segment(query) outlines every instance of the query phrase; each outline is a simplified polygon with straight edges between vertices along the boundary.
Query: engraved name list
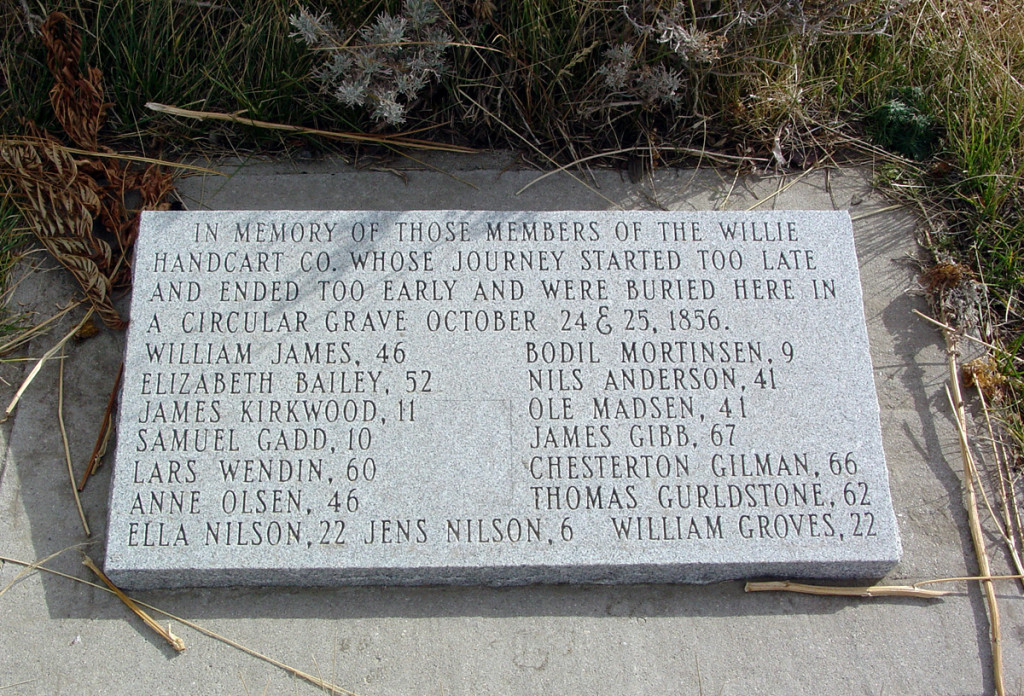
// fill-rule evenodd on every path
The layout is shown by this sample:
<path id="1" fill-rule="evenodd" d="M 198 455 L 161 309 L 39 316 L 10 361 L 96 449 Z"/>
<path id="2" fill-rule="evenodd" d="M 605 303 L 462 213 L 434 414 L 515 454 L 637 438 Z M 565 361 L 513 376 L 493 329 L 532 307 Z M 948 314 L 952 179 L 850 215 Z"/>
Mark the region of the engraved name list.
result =
<path id="1" fill-rule="evenodd" d="M 251 584 L 622 582 L 705 581 L 755 575 L 834 577 L 878 575 L 895 563 L 901 550 L 888 487 L 851 224 L 846 212 L 713 213 L 709 212 L 251 211 L 145 213 L 138 242 L 107 544 L 106 572 L 125 587 Z"/>

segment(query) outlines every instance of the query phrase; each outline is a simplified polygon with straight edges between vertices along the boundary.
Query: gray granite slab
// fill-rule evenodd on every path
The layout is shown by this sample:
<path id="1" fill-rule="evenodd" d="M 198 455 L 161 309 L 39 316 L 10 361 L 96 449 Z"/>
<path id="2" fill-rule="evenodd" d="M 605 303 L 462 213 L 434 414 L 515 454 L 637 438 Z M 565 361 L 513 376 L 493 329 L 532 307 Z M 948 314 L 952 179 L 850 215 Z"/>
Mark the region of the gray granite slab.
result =
<path id="1" fill-rule="evenodd" d="M 145 213 L 138 245 L 108 529 L 106 571 L 125 587 L 245 584 L 370 584 L 588 582 L 701 582 L 746 576 L 841 577 L 881 575 L 900 558 L 900 542 L 889 493 L 851 224 L 846 211 L 701 212 L 227 211 Z"/>

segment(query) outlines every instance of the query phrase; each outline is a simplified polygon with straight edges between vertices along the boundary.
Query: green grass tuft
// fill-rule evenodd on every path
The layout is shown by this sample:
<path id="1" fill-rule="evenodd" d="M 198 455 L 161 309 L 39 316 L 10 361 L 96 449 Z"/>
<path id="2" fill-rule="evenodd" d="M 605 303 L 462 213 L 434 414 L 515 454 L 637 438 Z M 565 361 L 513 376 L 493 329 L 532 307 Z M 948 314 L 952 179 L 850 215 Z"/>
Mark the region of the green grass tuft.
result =
<path id="1" fill-rule="evenodd" d="M 939 142 L 938 124 L 932 113 L 921 88 L 911 87 L 896 90 L 888 101 L 877 108 L 871 116 L 871 134 L 877 144 L 907 157 L 918 160 L 925 160 L 932 156 L 936 150 Z"/>

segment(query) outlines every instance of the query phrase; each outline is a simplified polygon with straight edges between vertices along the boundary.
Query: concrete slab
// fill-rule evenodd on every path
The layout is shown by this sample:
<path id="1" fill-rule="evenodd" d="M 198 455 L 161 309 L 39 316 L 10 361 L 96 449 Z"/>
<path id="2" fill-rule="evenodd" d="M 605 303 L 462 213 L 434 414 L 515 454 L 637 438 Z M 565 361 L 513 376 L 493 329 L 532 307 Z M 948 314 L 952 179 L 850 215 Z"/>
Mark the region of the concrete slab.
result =
<path id="1" fill-rule="evenodd" d="M 991 694 L 988 623 L 978 587 L 954 586 L 955 594 L 941 601 L 838 599 L 781 594 L 745 595 L 739 582 L 714 585 L 548 586 L 477 588 L 214 589 L 142 592 L 139 597 L 275 658 L 360 694 L 695 693 L 722 694 Z M 665 171 L 639 186 L 612 172 L 595 172 L 585 183 L 557 173 L 516 194 L 541 174 L 516 168 L 504 154 L 475 158 L 433 158 L 429 168 L 399 160 L 368 171 L 333 162 L 273 163 L 222 168 L 231 178 L 188 178 L 180 187 L 188 207 L 342 209 L 350 208 L 589 209 L 633 208 L 744 209 L 753 206 L 802 209 L 848 208 L 853 216 L 886 456 L 905 557 L 884 581 L 892 583 L 976 573 L 962 509 L 959 451 L 944 391 L 946 376 L 942 337 L 911 312 L 926 307 L 917 290 L 913 217 L 871 192 L 869 170 L 822 170 L 799 177 L 735 178 L 728 172 Z M 142 693 L 324 693 L 267 664 L 176 624 L 189 649 L 177 656 L 107 593 L 48 574 L 29 574 L 7 562 L 0 573 L 0 607 L 0 689 L 19 694 Z M 4 442 L 0 478 L 0 556 L 37 560 L 85 540 L 71 498 L 56 415 L 58 367 L 55 361 L 42 370 L 11 419 L 1 426 Z M 120 358 L 123 336 L 107 333 L 69 347 L 65 365 L 65 419 L 76 472 L 85 466 Z M 1007 685 L 1013 694 L 1024 689 L 1024 600 L 1015 585 L 999 585 Z M 34 271 L 19 287 L 18 300 L 48 314 L 74 290 L 62 270 Z M 110 472 L 106 466 L 86 489 L 82 500 L 96 540 L 103 538 Z M 33 363 L 0 365 L 4 405 Z M 46 566 L 88 579 L 73 548 L 48 561 Z M 995 535 L 989 533 L 995 573 L 1007 569 Z M 42 355 L 62 330 L 31 345 L 28 355 Z M 87 551 L 101 562 L 102 544 L 94 542 Z"/>

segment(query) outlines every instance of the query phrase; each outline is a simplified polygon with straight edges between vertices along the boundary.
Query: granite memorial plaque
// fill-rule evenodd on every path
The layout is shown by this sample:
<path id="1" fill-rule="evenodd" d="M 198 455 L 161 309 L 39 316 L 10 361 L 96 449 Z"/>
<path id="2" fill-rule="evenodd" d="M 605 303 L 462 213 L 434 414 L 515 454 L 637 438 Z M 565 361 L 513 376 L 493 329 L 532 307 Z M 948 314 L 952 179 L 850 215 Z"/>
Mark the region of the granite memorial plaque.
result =
<path id="1" fill-rule="evenodd" d="M 846 212 L 732 212 L 228 211 L 144 213 L 138 240 L 107 538 L 106 571 L 115 582 L 130 588 L 240 584 L 521 584 L 537 582 L 700 582 L 749 576 L 860 577 L 881 575 L 900 558 L 900 544 L 890 496 L 850 218 Z"/>

